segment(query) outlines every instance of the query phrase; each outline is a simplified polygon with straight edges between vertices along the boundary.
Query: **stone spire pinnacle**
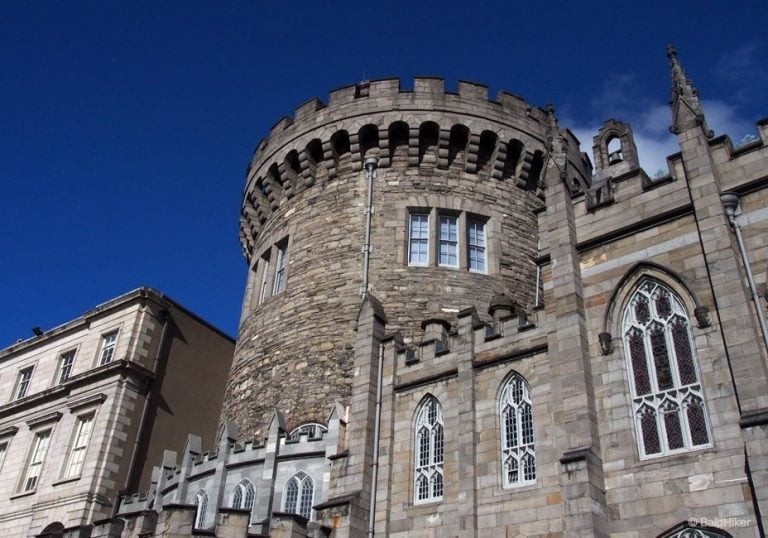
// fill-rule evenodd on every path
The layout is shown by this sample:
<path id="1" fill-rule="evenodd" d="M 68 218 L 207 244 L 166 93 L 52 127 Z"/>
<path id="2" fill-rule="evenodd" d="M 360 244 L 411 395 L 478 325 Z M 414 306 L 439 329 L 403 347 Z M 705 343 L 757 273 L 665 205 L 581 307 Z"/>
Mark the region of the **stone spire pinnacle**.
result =
<path id="1" fill-rule="evenodd" d="M 556 177 L 565 182 L 566 175 L 567 153 L 567 148 L 555 114 L 555 110 L 553 104 L 547 104 L 544 109 L 546 116 L 547 135 L 548 139 L 544 161 L 544 166 L 545 170 L 541 182 L 540 186 L 545 187 L 549 181 L 553 181 Z M 550 173 L 550 169 L 554 170 Z"/>
<path id="2" fill-rule="evenodd" d="M 672 133 L 677 134 L 699 125 L 709 139 L 713 136 L 713 132 L 709 129 L 699 101 L 698 93 L 691 81 L 686 76 L 677 56 L 677 52 L 671 44 L 667 46 L 667 55 L 670 61 L 671 81 L 671 88 L 670 105 L 672 110 L 673 122 L 669 129 Z"/>

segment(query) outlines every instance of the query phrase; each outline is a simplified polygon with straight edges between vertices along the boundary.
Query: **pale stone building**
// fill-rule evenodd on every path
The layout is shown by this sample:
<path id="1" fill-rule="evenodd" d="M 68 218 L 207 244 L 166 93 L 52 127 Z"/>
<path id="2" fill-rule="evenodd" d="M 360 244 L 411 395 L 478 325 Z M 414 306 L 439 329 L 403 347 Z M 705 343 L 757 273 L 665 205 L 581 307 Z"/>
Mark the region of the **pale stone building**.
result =
<path id="1" fill-rule="evenodd" d="M 165 446 L 182 443 L 190 429 L 200 432 L 209 444 L 215 442 L 222 393 L 234 347 L 234 341 L 166 296 L 143 287 L 102 304 L 70 322 L 38 334 L 0 351 L 0 535 L 8 537 L 44 535 L 61 536 L 64 528 L 89 533 L 92 523 L 113 517 L 117 495 L 150 486 L 151 465 L 161 457 Z"/>
<path id="2" fill-rule="evenodd" d="M 180 456 L 170 450 L 158 462 L 148 489 L 122 499 L 117 516 L 94 527 L 92 536 L 555 536 L 677 537 L 761 536 L 768 524 L 768 331 L 764 296 L 768 253 L 763 231 L 768 214 L 768 120 L 757 123 L 758 138 L 742 147 L 710 132 L 696 92 L 671 48 L 671 127 L 681 150 L 667 158 L 668 173 L 651 178 L 641 169 L 630 126 L 609 119 L 592 140 L 594 169 L 573 134 L 558 124 L 553 107 L 537 108 L 503 91 L 491 102 L 484 86 L 463 81 L 450 93 L 440 79 L 418 78 L 407 92 L 397 80 L 368 81 L 333 91 L 326 105 L 315 98 L 278 122 L 259 144 L 247 173 L 239 230 L 249 271 L 235 355 L 223 401 L 220 439 L 211 445 L 191 434 Z"/>

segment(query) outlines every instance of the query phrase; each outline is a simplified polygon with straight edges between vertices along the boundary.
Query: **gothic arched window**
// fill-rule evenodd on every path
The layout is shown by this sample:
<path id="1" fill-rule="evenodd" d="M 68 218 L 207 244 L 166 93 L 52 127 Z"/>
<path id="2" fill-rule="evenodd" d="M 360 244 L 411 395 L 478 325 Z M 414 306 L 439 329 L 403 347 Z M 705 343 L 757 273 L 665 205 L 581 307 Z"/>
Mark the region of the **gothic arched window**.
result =
<path id="1" fill-rule="evenodd" d="M 711 440 L 701 384 L 697 368 L 688 315 L 680 299 L 673 291 L 654 280 L 644 279 L 631 298 L 623 315 L 623 338 L 631 389 L 638 444 L 641 458 L 655 457 L 710 446 Z"/>
<path id="2" fill-rule="evenodd" d="M 314 493 L 314 483 L 311 477 L 303 471 L 299 471 L 287 481 L 284 491 L 284 512 L 297 514 L 302 516 L 307 519 L 311 519 L 311 515 Z"/>
<path id="3" fill-rule="evenodd" d="M 195 496 L 195 505 L 196 509 L 195 518 L 195 522 L 194 527 L 197 529 L 201 529 L 205 523 L 207 512 L 208 497 L 206 492 L 201 489 Z"/>
<path id="4" fill-rule="evenodd" d="M 236 485 L 232 492 L 231 505 L 234 508 L 251 511 L 253 507 L 255 496 L 255 489 L 253 483 L 246 479 L 245 479 Z"/>
<path id="5" fill-rule="evenodd" d="M 500 406 L 503 482 L 505 487 L 513 487 L 536 482 L 536 467 L 534 443 L 534 433 L 531 398 L 529 386 L 523 377 L 514 373 L 508 380 L 502 389 L 499 402 Z"/>
<path id="6" fill-rule="evenodd" d="M 414 425 L 414 433 L 415 445 L 414 450 L 415 462 L 414 485 L 414 503 L 421 503 L 441 500 L 443 495 L 444 428 L 441 404 L 433 397 L 428 395 L 418 408 Z"/>

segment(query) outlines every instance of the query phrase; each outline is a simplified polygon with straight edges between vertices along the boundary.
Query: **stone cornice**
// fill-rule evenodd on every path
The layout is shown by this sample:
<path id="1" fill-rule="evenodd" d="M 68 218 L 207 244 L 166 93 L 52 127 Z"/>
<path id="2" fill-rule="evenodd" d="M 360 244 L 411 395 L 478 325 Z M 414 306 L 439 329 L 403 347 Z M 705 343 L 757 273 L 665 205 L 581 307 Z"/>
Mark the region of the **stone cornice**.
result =
<path id="1" fill-rule="evenodd" d="M 99 405 L 105 401 L 107 397 L 104 393 L 100 393 L 98 394 L 90 395 L 67 403 L 67 406 L 71 412 L 72 411 L 85 407 L 93 405 Z"/>
<path id="2" fill-rule="evenodd" d="M 26 423 L 30 429 L 35 428 L 42 425 L 54 422 L 58 422 L 62 418 L 62 413 L 57 411 L 53 411 L 32 418 L 26 421 Z"/>
<path id="3" fill-rule="evenodd" d="M 6 404 L 0 407 L 0 421 L 4 418 L 24 410 L 45 405 L 68 396 L 72 390 L 112 377 L 118 378 L 129 377 L 136 379 L 140 382 L 151 378 L 155 375 L 149 370 L 137 363 L 121 359 L 72 377 L 63 384 Z"/>

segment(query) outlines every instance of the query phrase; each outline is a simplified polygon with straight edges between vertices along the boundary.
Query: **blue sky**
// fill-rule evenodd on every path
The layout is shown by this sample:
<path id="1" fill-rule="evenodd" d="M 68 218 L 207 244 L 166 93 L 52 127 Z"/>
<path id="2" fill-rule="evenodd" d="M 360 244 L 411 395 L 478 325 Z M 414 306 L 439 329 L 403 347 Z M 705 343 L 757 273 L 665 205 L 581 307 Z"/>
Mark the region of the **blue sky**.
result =
<path id="1" fill-rule="evenodd" d="M 275 121 L 312 96 L 324 98 L 330 89 L 368 78 L 399 76 L 408 88 L 414 75 L 442 76 L 451 90 L 459 79 L 485 82 L 492 96 L 501 88 L 522 96 L 532 105 L 554 104 L 562 125 L 572 127 L 590 152 L 592 130 L 611 116 L 632 123 L 644 165 L 651 174 L 664 165 L 663 156 L 676 150 L 669 133 L 667 42 L 675 43 L 684 66 L 700 92 L 711 127 L 737 141 L 754 132 L 753 122 L 768 115 L 768 5 L 765 1 L 711 2 L 473 2 L 120 2 L 24 1 L 6 0 L 0 4 L 0 290 L 0 348 L 30 336 L 33 326 L 49 329 L 81 314 L 95 305 L 143 284 L 159 289 L 229 333 L 235 334 L 246 271 L 236 236 L 245 167 L 257 142 Z"/>

